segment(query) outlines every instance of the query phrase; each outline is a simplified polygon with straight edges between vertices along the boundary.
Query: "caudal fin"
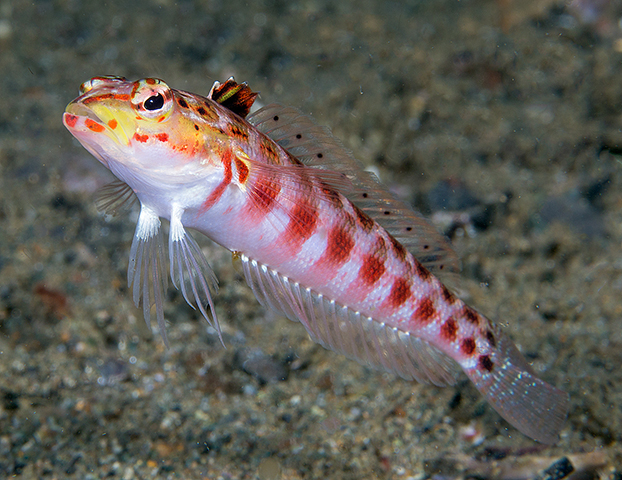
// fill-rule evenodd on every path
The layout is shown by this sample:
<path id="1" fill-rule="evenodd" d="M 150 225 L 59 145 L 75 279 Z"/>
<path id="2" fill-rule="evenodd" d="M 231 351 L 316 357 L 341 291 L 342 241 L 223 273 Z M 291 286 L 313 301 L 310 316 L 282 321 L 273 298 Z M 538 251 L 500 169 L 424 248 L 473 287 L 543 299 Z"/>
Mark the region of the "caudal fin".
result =
<path id="1" fill-rule="evenodd" d="M 475 367 L 464 369 L 467 375 L 495 410 L 507 421 L 524 434 L 540 442 L 547 444 L 555 443 L 566 420 L 569 407 L 569 397 L 567 393 L 539 379 L 510 339 L 497 329 L 496 335 L 497 341 L 495 351 L 490 357 L 491 361 L 479 362 Z"/>

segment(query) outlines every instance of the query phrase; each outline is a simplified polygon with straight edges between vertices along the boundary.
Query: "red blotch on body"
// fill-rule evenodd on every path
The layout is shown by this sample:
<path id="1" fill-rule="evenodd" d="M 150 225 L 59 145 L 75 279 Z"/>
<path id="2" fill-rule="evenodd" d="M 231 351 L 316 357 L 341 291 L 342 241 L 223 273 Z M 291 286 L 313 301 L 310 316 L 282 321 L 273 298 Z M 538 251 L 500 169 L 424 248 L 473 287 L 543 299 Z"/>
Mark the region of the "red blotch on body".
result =
<path id="1" fill-rule="evenodd" d="M 252 196 L 255 206 L 265 213 L 269 212 L 272 208 L 281 190 L 281 185 L 276 181 L 265 176 L 261 176 L 256 180 L 252 186 Z"/>
<path id="2" fill-rule="evenodd" d="M 284 234 L 284 242 L 298 249 L 315 231 L 317 226 L 318 216 L 317 210 L 306 202 L 302 201 L 296 205 L 290 213 L 290 220 Z"/>
<path id="3" fill-rule="evenodd" d="M 329 265 L 334 266 L 339 266 L 347 260 L 354 246 L 354 241 L 349 234 L 346 229 L 339 225 L 332 228 L 329 232 L 327 242 L 327 247 L 323 257 L 324 257 Z"/>
<path id="4" fill-rule="evenodd" d="M 427 268 L 424 267 L 419 261 L 415 259 L 414 262 L 415 275 L 420 279 L 426 282 L 427 282 L 431 279 L 432 275 Z"/>
<path id="5" fill-rule="evenodd" d="M 456 322 L 453 318 L 449 318 L 441 327 L 441 334 L 442 338 L 449 342 L 454 342 L 457 336 L 458 326 Z"/>
<path id="6" fill-rule="evenodd" d="M 241 127 L 243 126 L 233 123 L 229 123 L 226 128 L 226 133 L 230 136 L 237 139 L 248 140 L 248 134 L 246 130 Z"/>
<path id="7" fill-rule="evenodd" d="M 75 127 L 76 124 L 79 117 L 78 116 L 66 113 L 64 116 L 65 123 L 71 128 Z"/>
<path id="8" fill-rule="evenodd" d="M 238 180 L 241 184 L 245 183 L 248 177 L 249 173 L 249 169 L 247 165 L 241 160 L 237 158 L 236 157 L 235 162 L 236 169 L 238 173 Z"/>
<path id="9" fill-rule="evenodd" d="M 383 261 L 373 255 L 368 255 L 364 257 L 363 262 L 359 271 L 359 277 L 364 284 L 370 286 L 376 283 L 384 273 L 386 269 Z"/>
<path id="10" fill-rule="evenodd" d="M 388 237 L 390 238 L 394 251 L 396 255 L 401 262 L 405 261 L 407 255 L 407 251 L 403 245 L 392 236 Z"/>
<path id="11" fill-rule="evenodd" d="M 446 286 L 442 285 L 441 286 L 441 292 L 443 300 L 449 304 L 454 304 L 457 299 L 447 288 Z"/>
<path id="12" fill-rule="evenodd" d="M 166 133 L 160 133 L 155 135 L 158 140 L 162 142 L 167 142 L 169 138 L 169 135 Z"/>
<path id="13" fill-rule="evenodd" d="M 133 137 L 136 141 L 143 143 L 145 143 L 148 141 L 149 137 L 148 135 L 142 135 L 137 132 L 136 132 Z"/>
<path id="14" fill-rule="evenodd" d="M 392 284 L 391 291 L 387 299 L 387 304 L 390 308 L 395 309 L 399 307 L 404 304 L 411 294 L 410 288 L 408 283 L 404 278 L 399 278 Z"/>
<path id="15" fill-rule="evenodd" d="M 374 226 L 374 220 L 361 210 L 357 207 L 353 205 L 354 210 L 356 214 L 358 222 L 365 232 L 370 233 Z"/>
<path id="16" fill-rule="evenodd" d="M 232 177 L 232 170 L 231 166 L 232 158 L 232 154 L 230 150 L 228 150 L 223 153 L 222 160 L 224 171 L 223 179 L 208 196 L 199 209 L 199 213 L 202 214 L 212 207 L 220 198 L 229 184 L 231 183 Z"/>
<path id="17" fill-rule="evenodd" d="M 85 123 L 86 127 L 95 132 L 100 133 L 104 131 L 105 127 L 89 118 L 88 117 L 85 121 Z"/>
<path id="18" fill-rule="evenodd" d="M 424 297 L 419 303 L 416 309 L 411 318 L 412 321 L 423 324 L 426 324 L 433 320 L 433 318 L 436 314 L 436 312 L 433 301 L 428 297 Z"/>
<path id="19" fill-rule="evenodd" d="M 327 201 L 332 204 L 335 208 L 339 210 L 343 208 L 343 203 L 340 196 L 338 192 L 327 185 L 322 186 L 322 191 Z"/>
<path id="20" fill-rule="evenodd" d="M 496 340 L 492 331 L 490 330 L 486 330 L 484 334 L 484 336 L 488 342 L 490 346 L 494 347 L 492 348 L 496 347 Z"/>
<path id="21" fill-rule="evenodd" d="M 471 337 L 470 337 L 463 340 L 460 348 L 463 354 L 470 356 L 474 354 L 476 349 L 476 344 L 475 340 Z"/>
<path id="22" fill-rule="evenodd" d="M 494 364 L 488 355 L 480 355 L 479 359 L 478 360 L 478 365 L 480 369 L 485 371 L 489 373 L 494 369 Z"/>
<path id="23" fill-rule="evenodd" d="M 273 144 L 268 138 L 262 140 L 259 146 L 261 154 L 265 157 L 267 161 L 266 163 L 275 164 L 280 164 L 280 159 L 276 150 Z"/>
<path id="24" fill-rule="evenodd" d="M 479 315 L 471 308 L 466 305 L 465 305 L 462 310 L 463 315 L 466 320 L 470 323 L 476 325 L 479 323 Z"/>
<path id="25" fill-rule="evenodd" d="M 118 125 L 116 119 L 112 119 L 107 122 L 109 127 L 114 130 Z"/>

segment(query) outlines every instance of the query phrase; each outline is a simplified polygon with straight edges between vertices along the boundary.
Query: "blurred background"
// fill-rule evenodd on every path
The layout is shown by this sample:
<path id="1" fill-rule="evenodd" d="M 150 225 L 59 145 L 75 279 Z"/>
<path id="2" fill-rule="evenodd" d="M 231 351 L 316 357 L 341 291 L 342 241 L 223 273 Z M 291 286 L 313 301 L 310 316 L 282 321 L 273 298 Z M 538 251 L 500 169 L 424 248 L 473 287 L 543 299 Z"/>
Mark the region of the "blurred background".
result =
<path id="1" fill-rule="evenodd" d="M 604 0 L 257 1 L 147 1 L 3 0 L 0 9 L 0 478 L 350 479 L 531 479 L 552 466 L 559 474 L 545 478 L 622 479 L 622 373 L 622 301 L 622 57 L 621 2 Z M 126 268 L 137 212 L 107 218 L 96 211 L 92 196 L 113 177 L 62 127 L 61 114 L 83 81 L 108 73 L 135 79 L 155 75 L 178 89 L 206 95 L 214 81 L 234 76 L 261 94 L 256 104 L 281 103 L 298 107 L 329 128 L 401 198 L 426 214 L 452 241 L 463 263 L 462 288 L 467 302 L 504 326 L 542 378 L 571 393 L 571 414 L 557 446 L 538 445 L 507 425 L 464 379 L 447 389 L 412 384 L 362 367 L 311 343 L 301 326 L 269 314 L 257 304 L 226 251 L 205 240 L 201 242 L 222 286 L 215 300 L 227 349 L 174 290 L 165 304 L 170 350 L 146 327 L 126 288 Z"/>

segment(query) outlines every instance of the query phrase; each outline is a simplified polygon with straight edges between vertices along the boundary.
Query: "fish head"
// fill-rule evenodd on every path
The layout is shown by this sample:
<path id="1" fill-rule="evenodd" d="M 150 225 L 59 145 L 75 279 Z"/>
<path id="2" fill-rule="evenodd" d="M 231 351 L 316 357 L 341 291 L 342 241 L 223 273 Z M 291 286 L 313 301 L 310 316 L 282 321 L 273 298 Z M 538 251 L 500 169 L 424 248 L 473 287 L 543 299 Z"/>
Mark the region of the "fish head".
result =
<path id="1" fill-rule="evenodd" d="M 213 101 L 199 96 L 185 100 L 190 94 L 172 89 L 164 81 L 154 78 L 147 78 L 136 81 L 129 81 L 123 77 L 113 76 L 94 77 L 80 86 L 80 95 L 67 106 L 63 116 L 64 125 L 84 147 L 115 174 L 132 186 L 132 178 L 147 177 L 168 183 L 183 182 L 190 176 L 199 177 L 209 173 L 217 163 L 217 146 L 225 140 L 224 135 L 216 128 L 209 128 L 208 121 L 217 119 L 217 114 L 209 115 L 213 110 L 219 108 Z M 191 99 L 194 104 L 202 103 L 200 110 L 206 115 L 198 115 L 188 105 Z"/>

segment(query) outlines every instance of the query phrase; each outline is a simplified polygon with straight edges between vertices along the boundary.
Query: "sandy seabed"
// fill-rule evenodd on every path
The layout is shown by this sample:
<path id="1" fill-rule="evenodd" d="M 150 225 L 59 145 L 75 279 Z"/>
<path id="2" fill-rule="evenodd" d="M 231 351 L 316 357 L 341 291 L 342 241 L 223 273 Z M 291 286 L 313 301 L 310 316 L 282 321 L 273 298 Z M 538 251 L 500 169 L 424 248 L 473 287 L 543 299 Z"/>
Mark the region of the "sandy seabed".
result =
<path id="1" fill-rule="evenodd" d="M 622 81 L 622 5 L 613 1 L 496 0 L 250 2 L 97 2 L 17 0 L 0 4 L 0 293 L 0 478 L 241 479 L 532 479 L 622 479 L 622 327 Z M 301 326 L 270 314 L 258 305 L 225 250 L 206 241 L 201 243 L 221 283 L 216 302 L 227 349 L 173 290 L 166 304 L 171 349 L 147 329 L 126 288 L 127 260 L 137 214 L 104 217 L 96 212 L 92 195 L 112 177 L 62 127 L 61 114 L 84 80 L 105 74 L 160 77 L 175 88 L 206 94 L 214 81 L 234 76 L 261 93 L 259 103 L 279 102 L 299 107 L 332 131 L 399 196 L 424 212 L 450 237 L 463 262 L 462 289 L 470 305 L 502 324 L 543 379 L 569 392 L 572 401 L 568 421 L 556 446 L 538 445 L 503 422 L 465 379 L 446 389 L 414 384 L 364 368 L 312 343 Z"/>

